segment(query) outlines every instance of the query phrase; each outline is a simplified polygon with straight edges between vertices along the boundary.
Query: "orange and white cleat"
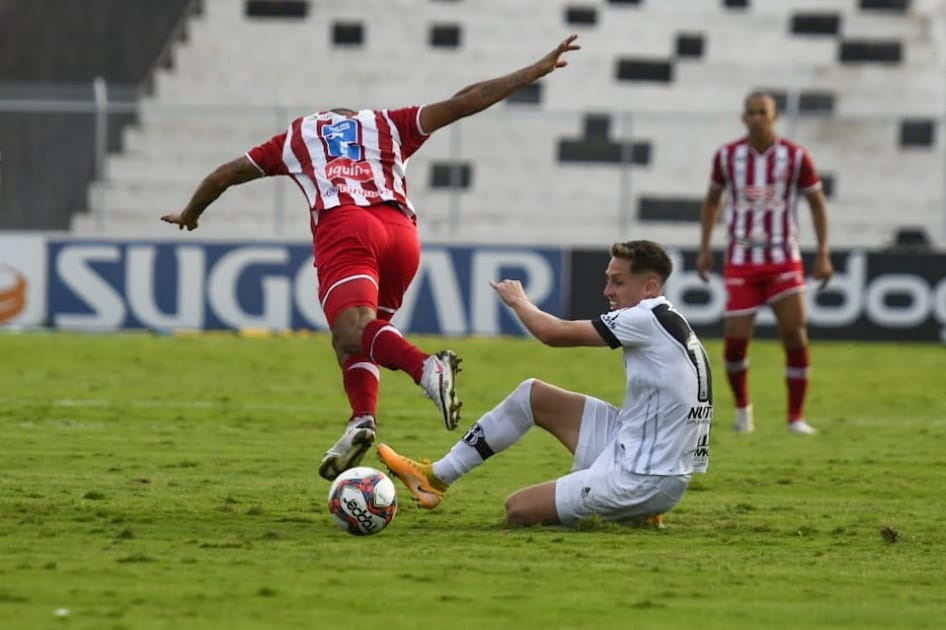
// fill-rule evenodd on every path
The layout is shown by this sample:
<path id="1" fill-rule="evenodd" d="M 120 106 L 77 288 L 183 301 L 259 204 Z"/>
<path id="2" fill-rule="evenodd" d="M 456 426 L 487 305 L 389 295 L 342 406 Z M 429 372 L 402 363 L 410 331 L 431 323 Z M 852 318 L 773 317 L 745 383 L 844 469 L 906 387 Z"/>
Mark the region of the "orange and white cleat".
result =
<path id="1" fill-rule="evenodd" d="M 439 504 L 449 486 L 435 476 L 432 470 L 432 465 L 429 460 L 417 461 L 398 454 L 390 447 L 383 443 L 378 445 L 377 450 L 379 456 L 392 474 L 398 477 L 411 493 L 418 504 L 425 509 L 433 509 Z"/>
<path id="2" fill-rule="evenodd" d="M 652 527 L 656 529 L 663 529 L 665 528 L 663 516 L 662 514 L 650 515 L 652 516 L 647 517 L 647 524 Z"/>

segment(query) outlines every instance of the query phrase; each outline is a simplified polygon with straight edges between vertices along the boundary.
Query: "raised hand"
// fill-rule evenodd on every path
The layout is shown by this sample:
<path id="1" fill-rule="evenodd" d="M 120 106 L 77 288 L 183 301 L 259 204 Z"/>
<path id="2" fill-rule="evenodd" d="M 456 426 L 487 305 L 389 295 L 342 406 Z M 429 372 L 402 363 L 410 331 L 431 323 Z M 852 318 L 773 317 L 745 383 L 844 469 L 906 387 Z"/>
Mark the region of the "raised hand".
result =
<path id="1" fill-rule="evenodd" d="M 582 47 L 575 42 L 578 36 L 577 34 L 571 34 L 554 49 L 537 62 L 538 66 L 543 69 L 543 74 L 547 74 L 558 68 L 565 67 L 569 62 L 561 56 L 568 52 L 578 50 Z"/>
<path id="2" fill-rule="evenodd" d="M 168 223 L 177 225 L 182 230 L 186 228 L 188 231 L 192 231 L 198 228 L 198 221 L 197 217 L 191 217 L 187 212 L 180 212 L 182 213 L 168 214 L 161 217 L 161 220 Z"/>
<path id="3" fill-rule="evenodd" d="M 490 281 L 490 285 L 494 288 L 504 303 L 511 307 L 523 301 L 528 302 L 528 298 L 520 281 L 507 279 L 498 282 Z"/>

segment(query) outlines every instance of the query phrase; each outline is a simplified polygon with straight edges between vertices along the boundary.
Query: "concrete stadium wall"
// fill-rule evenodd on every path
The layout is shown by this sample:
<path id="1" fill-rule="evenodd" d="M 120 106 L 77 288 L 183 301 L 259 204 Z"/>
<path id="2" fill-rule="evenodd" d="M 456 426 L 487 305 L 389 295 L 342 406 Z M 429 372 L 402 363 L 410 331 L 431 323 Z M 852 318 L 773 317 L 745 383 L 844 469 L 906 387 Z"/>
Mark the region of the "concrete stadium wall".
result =
<path id="1" fill-rule="evenodd" d="M 169 34 L 193 0 L 161 0 L 157 2 L 130 2 L 126 0 L 8 0 L 0 5 L 0 81 L 33 82 L 88 82 L 98 75 L 113 83 L 138 85 L 151 69 L 158 55 L 165 47 Z"/>
<path id="2" fill-rule="evenodd" d="M 129 2 L 125 0 L 6 0 L 0 3 L 0 103 L 0 151 L 2 175 L 0 182 L 0 229 L 39 230 L 68 230 L 74 213 L 85 210 L 88 186 L 94 175 L 94 115 L 88 112 L 36 111 L 36 102 L 68 101 L 74 105 L 93 102 L 91 80 L 102 76 L 111 87 L 111 98 L 133 102 L 140 86 L 148 80 L 182 15 L 193 4 L 192 0 L 163 0 L 159 2 Z M 119 149 L 121 129 L 134 119 L 129 113 L 111 115 L 108 119 L 109 150 Z"/>
<path id="3" fill-rule="evenodd" d="M 899 241 L 903 230 L 924 234 L 934 247 L 946 248 L 946 141 L 946 81 L 946 2 L 917 0 L 880 10 L 876 4 L 849 0 L 750 0 L 742 9 L 716 0 L 607 1 L 466 0 L 399 3 L 386 0 L 362 0 L 356 5 L 322 0 L 248 1 L 204 0 L 204 12 L 189 22 L 192 37 L 174 47 L 175 68 L 155 74 L 155 92 L 141 103 L 139 120 L 125 133 L 123 153 L 110 156 L 106 175 L 90 189 L 96 216 L 77 217 L 73 234 L 123 236 L 152 233 L 153 216 L 186 202 L 203 173 L 283 129 L 293 115 L 327 107 L 397 106 L 439 99 L 468 83 L 508 71 L 514 59 L 526 63 L 567 32 L 579 32 L 583 48 L 565 72 L 437 134 L 411 160 L 410 189 L 423 239 L 455 243 L 532 242 L 593 245 L 624 234 L 643 235 L 678 247 L 696 242 L 712 149 L 744 133 L 739 117 L 743 96 L 752 89 L 770 89 L 783 106 L 779 132 L 806 144 L 825 180 L 833 244 L 838 246 L 883 248 Z M 295 236 L 307 228 L 305 204 L 291 182 L 250 183 L 216 202 L 206 224 L 220 237 Z M 815 239 L 802 203 L 802 247 L 812 247 Z M 452 45 L 437 44 L 438 32 L 454 34 Z M 250 5 L 268 6 L 271 14 L 252 14 Z M 465 174 L 447 182 L 437 174 L 457 171 Z M 592 19 L 573 21 L 572 12 Z"/>

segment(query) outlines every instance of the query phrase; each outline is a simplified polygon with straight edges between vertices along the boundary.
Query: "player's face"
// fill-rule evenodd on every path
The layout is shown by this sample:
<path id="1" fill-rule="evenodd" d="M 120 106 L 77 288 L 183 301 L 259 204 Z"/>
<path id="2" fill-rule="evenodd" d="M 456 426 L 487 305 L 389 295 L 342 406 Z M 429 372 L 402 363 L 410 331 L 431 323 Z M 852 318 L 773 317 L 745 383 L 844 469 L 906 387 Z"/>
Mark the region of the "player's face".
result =
<path id="1" fill-rule="evenodd" d="M 777 115 L 776 106 L 774 101 L 771 97 L 765 96 L 755 96 L 746 100 L 743 120 L 751 136 L 765 136 L 773 133 L 774 125 Z"/>
<path id="2" fill-rule="evenodd" d="M 607 280 L 604 290 L 604 294 L 608 301 L 611 310 L 631 307 L 636 305 L 646 297 L 653 297 L 653 280 L 651 274 L 636 274 L 631 272 L 631 261 L 623 258 L 612 257 L 606 269 Z"/>

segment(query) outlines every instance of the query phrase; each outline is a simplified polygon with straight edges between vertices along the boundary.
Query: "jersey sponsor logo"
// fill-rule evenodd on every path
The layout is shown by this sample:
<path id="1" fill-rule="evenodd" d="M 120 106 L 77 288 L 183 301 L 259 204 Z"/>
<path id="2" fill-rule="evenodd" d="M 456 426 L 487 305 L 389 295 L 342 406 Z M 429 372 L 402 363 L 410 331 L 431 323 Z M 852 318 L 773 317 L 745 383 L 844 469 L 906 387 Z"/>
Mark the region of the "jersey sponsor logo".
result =
<path id="1" fill-rule="evenodd" d="M 356 119 L 348 119 L 338 123 L 321 127 L 320 133 L 327 147 L 327 152 L 330 157 L 345 157 L 357 161 L 362 159 L 362 147 L 358 144 L 359 124 Z"/>
<path id="2" fill-rule="evenodd" d="M 339 158 L 329 163 L 326 168 L 326 175 L 328 179 L 333 181 L 337 179 L 353 179 L 361 181 L 371 180 L 373 176 L 370 166 L 364 162 L 356 162 L 347 158 Z"/>
<path id="3" fill-rule="evenodd" d="M 775 186 L 771 185 L 755 186 L 757 185 L 746 185 L 743 189 L 743 193 L 746 198 L 747 199 L 754 202 L 762 200 L 768 201 L 776 198 L 776 193 Z"/>
<path id="4" fill-rule="evenodd" d="M 381 193 L 373 190 L 367 190 L 359 187 L 351 186 L 344 184 L 339 184 L 327 190 L 330 195 L 341 193 L 352 195 L 359 195 L 366 198 L 379 199 L 382 197 Z"/>
<path id="5" fill-rule="evenodd" d="M 709 456 L 709 434 L 704 434 L 700 437 L 694 452 L 694 457 L 700 459 L 707 459 Z"/>
<path id="6" fill-rule="evenodd" d="M 712 405 L 700 405 L 698 406 L 691 406 L 688 413 L 687 420 L 687 424 L 699 424 L 705 422 L 711 422 L 713 417 L 713 409 Z"/>

